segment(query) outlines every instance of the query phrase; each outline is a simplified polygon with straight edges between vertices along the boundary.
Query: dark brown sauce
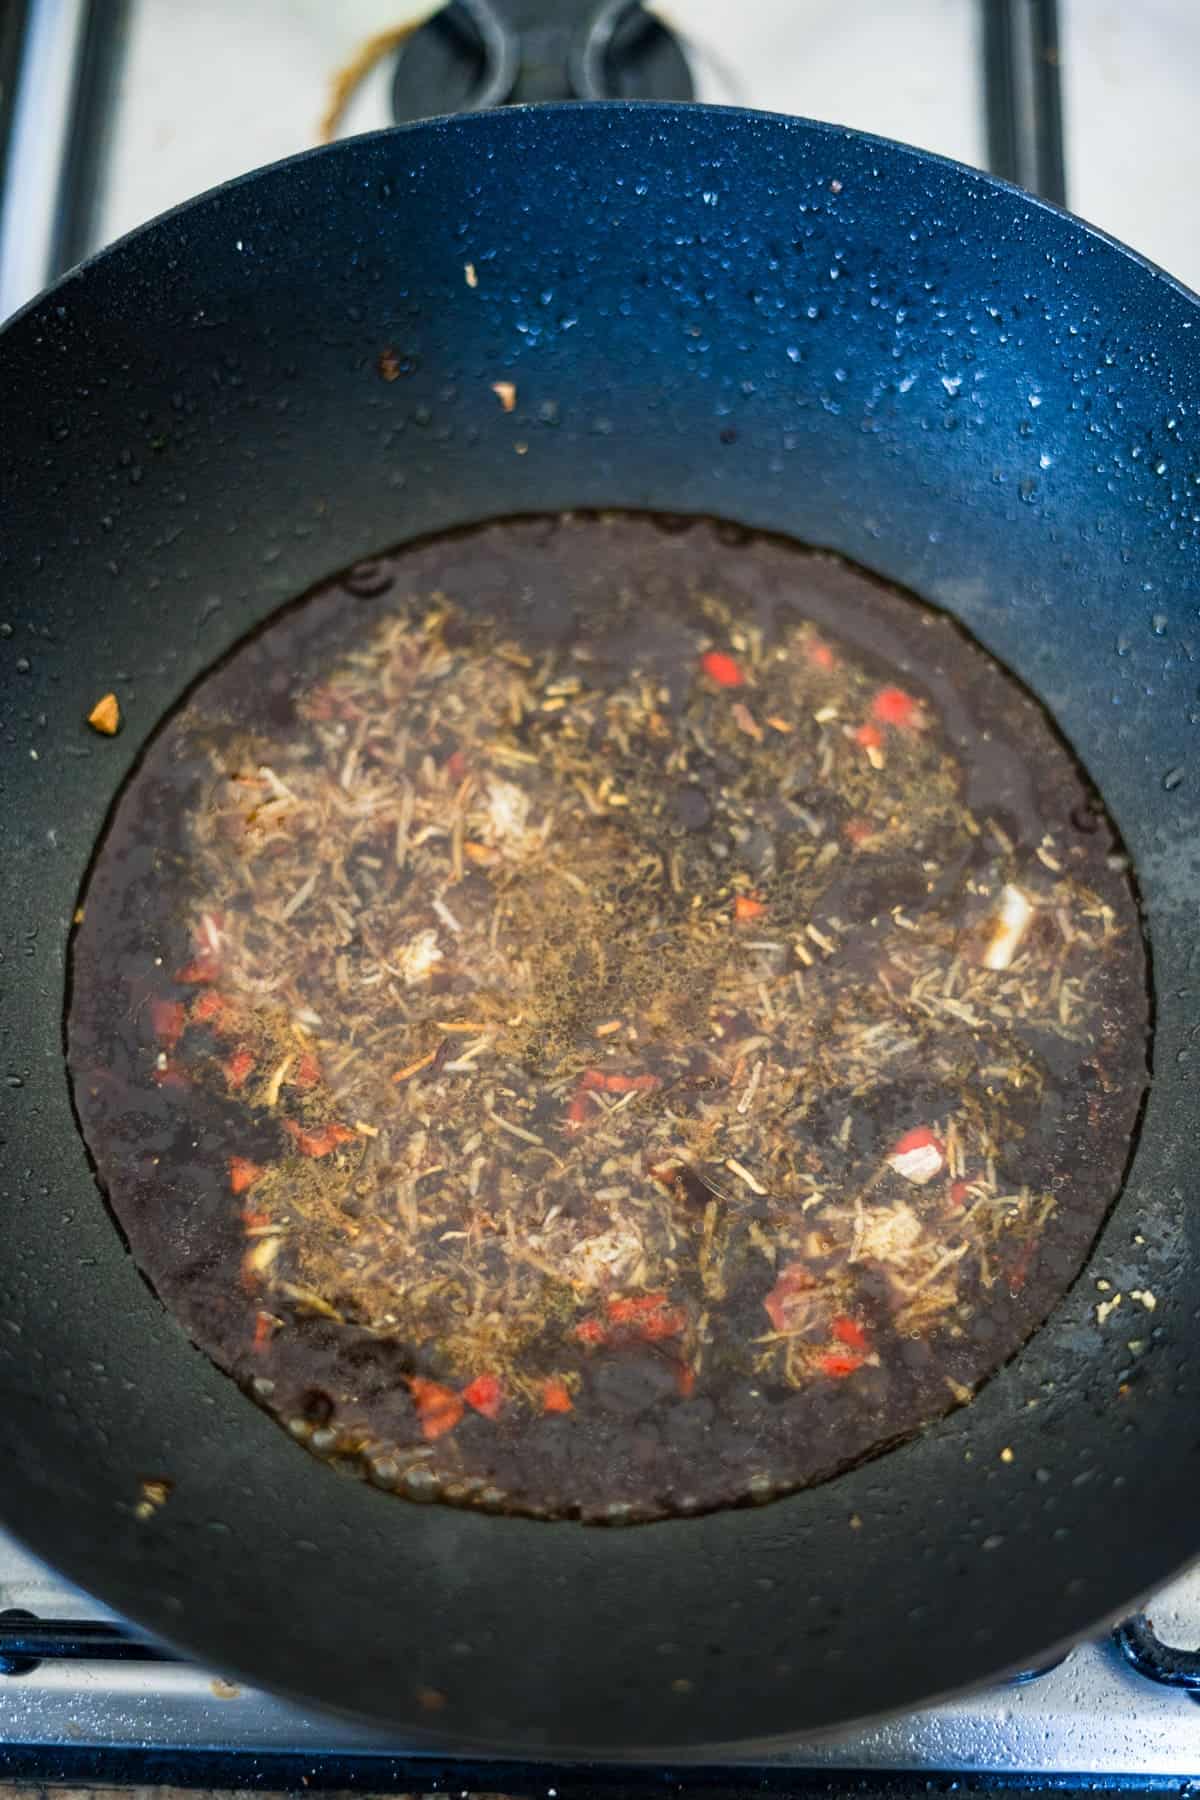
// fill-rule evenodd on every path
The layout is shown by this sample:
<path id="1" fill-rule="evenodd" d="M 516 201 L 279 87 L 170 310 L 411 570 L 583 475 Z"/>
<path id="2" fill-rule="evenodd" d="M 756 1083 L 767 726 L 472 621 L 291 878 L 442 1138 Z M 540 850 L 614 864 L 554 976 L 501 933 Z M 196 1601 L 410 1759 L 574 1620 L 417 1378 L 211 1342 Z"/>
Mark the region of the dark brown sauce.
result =
<path id="1" fill-rule="evenodd" d="M 203 682 L 162 729 L 121 797 L 93 868 L 74 948 L 68 1053 L 79 1115 L 104 1188 L 141 1267 L 196 1342 L 313 1451 L 413 1497 L 584 1519 L 648 1518 L 758 1499 L 826 1478 L 963 1402 L 1018 1348 L 1076 1277 L 1119 1186 L 1146 1080 L 1149 1003 L 1135 897 L 1104 811 L 1037 704 L 951 622 L 833 558 L 702 522 L 669 532 L 646 516 L 507 521 L 411 547 L 353 571 L 277 617 Z"/>

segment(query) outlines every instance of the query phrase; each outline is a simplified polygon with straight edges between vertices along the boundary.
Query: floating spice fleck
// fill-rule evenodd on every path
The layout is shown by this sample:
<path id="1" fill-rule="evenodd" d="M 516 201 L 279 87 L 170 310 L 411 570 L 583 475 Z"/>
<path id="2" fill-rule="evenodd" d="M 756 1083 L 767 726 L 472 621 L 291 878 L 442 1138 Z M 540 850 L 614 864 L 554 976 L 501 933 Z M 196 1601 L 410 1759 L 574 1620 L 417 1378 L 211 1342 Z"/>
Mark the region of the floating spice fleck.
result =
<path id="1" fill-rule="evenodd" d="M 98 700 L 87 715 L 87 723 L 100 734 L 110 736 L 115 735 L 119 729 L 121 722 L 119 702 L 115 693 L 108 692 Z"/>
<path id="2" fill-rule="evenodd" d="M 1003 970 L 1009 967 L 1020 948 L 1025 936 L 1035 917 L 1035 908 L 1027 896 L 1015 884 L 1007 883 L 1001 890 L 998 907 L 989 921 L 987 938 L 982 957 L 983 966 L 993 970 Z"/>
<path id="3" fill-rule="evenodd" d="M 1036 1327 L 1077 1274 L 1121 1178 L 1146 1074 L 1147 986 L 1136 909 L 1115 832 L 1036 703 L 952 623 L 836 560 L 765 538 L 734 546 L 704 522 L 666 535 L 650 518 L 619 516 L 505 522 L 396 553 L 349 610 L 335 581 L 236 650 L 163 727 L 119 800 L 75 934 L 69 1055 L 79 1114 L 101 1177 L 139 1263 L 194 1339 L 309 1450 L 411 1498 L 612 1521 L 765 1498 L 833 1475 L 968 1399 Z"/>

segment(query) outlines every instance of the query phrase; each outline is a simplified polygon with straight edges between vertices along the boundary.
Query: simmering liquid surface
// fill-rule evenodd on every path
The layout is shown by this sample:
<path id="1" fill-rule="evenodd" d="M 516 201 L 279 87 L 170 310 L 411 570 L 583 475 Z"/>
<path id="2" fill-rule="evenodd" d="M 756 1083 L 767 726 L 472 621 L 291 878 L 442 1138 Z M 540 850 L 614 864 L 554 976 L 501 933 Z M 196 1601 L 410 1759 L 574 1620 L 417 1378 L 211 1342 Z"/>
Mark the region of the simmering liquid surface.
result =
<path id="1" fill-rule="evenodd" d="M 121 797 L 90 877 L 74 946 L 68 1054 L 79 1116 L 102 1183 L 139 1264 L 194 1340 L 309 1449 L 413 1498 L 614 1521 L 737 1504 L 821 1480 L 966 1401 L 1043 1319 L 1077 1274 L 1121 1180 L 1146 1079 L 1148 991 L 1135 899 L 1105 812 L 1036 703 L 950 621 L 833 558 L 714 525 L 619 515 L 501 522 L 366 563 L 278 616 L 204 681 L 163 727 Z"/>

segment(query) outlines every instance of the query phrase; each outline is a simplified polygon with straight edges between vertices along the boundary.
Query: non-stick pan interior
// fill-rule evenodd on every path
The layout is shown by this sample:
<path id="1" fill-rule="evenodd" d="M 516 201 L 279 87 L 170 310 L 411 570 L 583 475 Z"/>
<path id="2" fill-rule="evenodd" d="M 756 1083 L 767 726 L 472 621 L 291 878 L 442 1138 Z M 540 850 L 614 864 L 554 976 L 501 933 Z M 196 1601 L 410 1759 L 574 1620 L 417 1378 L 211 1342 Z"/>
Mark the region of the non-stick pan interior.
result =
<path id="1" fill-rule="evenodd" d="M 1015 191 L 926 156 L 824 127 L 701 108 L 516 110 L 354 141 L 237 183 L 139 233 L 36 304 L 0 340 L 4 454 L 5 911 L 6 1273 L 0 1286 L 5 1524 L 106 1601 L 212 1663 L 405 1729 L 473 1743 L 614 1751 L 766 1740 L 905 1705 L 1022 1662 L 1118 1610 L 1193 1554 L 1191 1439 L 1200 1371 L 1188 1355 L 1197 1247 L 1185 1213 L 1195 1132 L 1189 1071 L 1197 806 L 1189 759 L 1195 723 L 1195 301 L 1132 256 Z M 1085 1278 L 1025 1352 L 968 1408 L 885 1460 L 771 1507 L 615 1532 L 406 1507 L 310 1464 L 189 1346 L 136 1276 L 96 1191 L 69 1107 L 61 1039 L 65 944 L 80 881 L 113 795 L 144 739 L 192 679 L 275 606 L 375 547 L 496 514 L 610 505 L 715 514 L 833 548 L 956 614 L 1047 703 L 1101 790 L 1130 848 L 1143 894 L 1158 997 L 1154 1086 L 1127 1188 Z M 82 721 L 104 688 L 121 690 L 126 729 L 102 743 Z M 166 1504 L 137 1516 L 144 1481 L 172 1483 Z M 498 406 L 494 382 L 515 384 L 513 411 Z"/>

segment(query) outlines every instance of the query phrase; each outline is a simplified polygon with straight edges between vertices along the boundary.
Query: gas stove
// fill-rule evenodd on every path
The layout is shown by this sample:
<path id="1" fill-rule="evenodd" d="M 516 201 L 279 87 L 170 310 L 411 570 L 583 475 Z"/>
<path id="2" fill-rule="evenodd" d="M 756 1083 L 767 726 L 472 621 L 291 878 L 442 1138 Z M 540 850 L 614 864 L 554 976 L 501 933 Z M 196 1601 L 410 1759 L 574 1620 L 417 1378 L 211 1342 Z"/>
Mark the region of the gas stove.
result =
<path id="1" fill-rule="evenodd" d="M 374 1791 L 443 1788 L 563 1797 L 596 1787 L 661 1786 L 665 1779 L 733 1790 L 805 1786 L 844 1791 L 850 1776 L 862 1791 L 924 1788 L 938 1776 L 957 1780 L 960 1787 L 1026 1785 L 1032 1776 L 1054 1786 L 1071 1776 L 1082 1784 L 1159 1787 L 1200 1779 L 1200 1655 L 1167 1648 L 1167 1642 L 1200 1644 L 1200 1568 L 1175 1584 L 1154 1602 L 1153 1629 L 1143 1617 L 1073 1651 L 1056 1665 L 891 1722 L 763 1753 L 748 1748 L 722 1753 L 700 1767 L 603 1770 L 584 1765 L 562 1768 L 408 1745 L 377 1729 L 328 1717 L 249 1689 L 222 1674 L 168 1658 L 12 1542 L 0 1537 L 0 1754 L 0 1775 L 52 1781 L 163 1781 L 180 1785 L 249 1784 L 274 1788 L 363 1786 Z"/>
<path id="2" fill-rule="evenodd" d="M 1194 228 L 1194 94 L 1200 67 L 1200 9 L 1184 0 L 861 0 L 745 0 L 669 0 L 670 46 L 620 22 L 622 0 L 459 0 L 456 46 L 392 43 L 400 28 L 436 9 L 436 0 L 255 0 L 210 0 L 202 8 L 163 0 L 7 0 L 0 13 L 0 318 L 56 274 L 154 215 L 213 185 L 317 142 L 339 72 L 357 63 L 362 72 L 336 124 L 340 135 L 394 122 L 397 54 L 409 65 L 400 82 L 405 117 L 488 98 L 470 80 L 476 7 L 504 23 L 540 16 L 602 21 L 573 72 L 577 91 L 682 98 L 687 83 L 697 99 L 797 113 L 894 136 L 1037 187 L 1200 288 L 1200 239 Z M 555 92 L 554 80 L 530 66 L 545 49 L 527 29 L 525 96 Z"/>
<path id="3" fill-rule="evenodd" d="M 987 166 L 1073 208 L 1199 286 L 1200 242 L 1193 230 L 1192 92 L 1200 65 L 1200 10 L 1186 0 L 922 0 L 747 0 L 671 0 L 669 26 L 622 0 L 460 0 L 435 22 L 391 0 L 261 0 L 182 7 L 173 0 L 11 0 L 0 8 L 0 318 L 64 269 L 158 212 L 217 182 L 316 142 L 322 123 L 337 135 L 505 97 L 695 97 L 837 119 Z M 1200 1781 L 1200 1652 L 1200 1569 L 1177 1582 L 1140 1616 L 1042 1670 L 885 1724 L 761 1753 L 749 1747 L 715 1756 L 702 1767 L 560 1768 L 408 1745 L 378 1730 L 323 1716 L 170 1657 L 0 1534 L 0 1775 L 36 1779 L 412 1790 L 445 1789 L 548 1795 L 697 1783 L 725 1792 L 806 1787 L 832 1791 L 1094 1785 L 1172 1788 Z"/>

